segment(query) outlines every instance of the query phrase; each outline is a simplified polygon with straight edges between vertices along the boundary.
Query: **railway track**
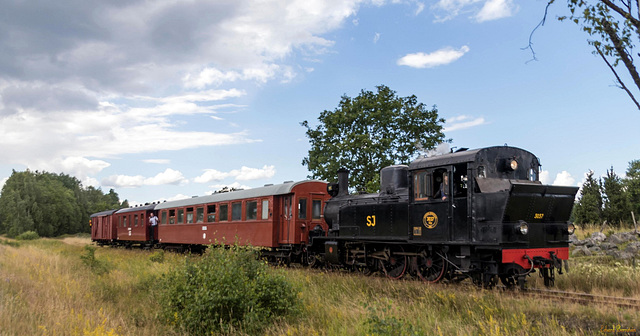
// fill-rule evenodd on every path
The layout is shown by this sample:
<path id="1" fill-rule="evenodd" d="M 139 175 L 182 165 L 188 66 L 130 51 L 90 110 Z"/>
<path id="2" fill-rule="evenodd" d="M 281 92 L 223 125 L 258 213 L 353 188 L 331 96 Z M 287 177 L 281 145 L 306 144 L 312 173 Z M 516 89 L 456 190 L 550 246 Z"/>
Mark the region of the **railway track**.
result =
<path id="1" fill-rule="evenodd" d="M 620 297 L 601 295 L 582 293 L 553 290 L 532 288 L 522 291 L 514 291 L 519 295 L 532 296 L 554 300 L 570 301 L 580 303 L 594 305 L 606 305 L 627 308 L 632 308 L 640 310 L 640 299 L 624 297 Z"/>

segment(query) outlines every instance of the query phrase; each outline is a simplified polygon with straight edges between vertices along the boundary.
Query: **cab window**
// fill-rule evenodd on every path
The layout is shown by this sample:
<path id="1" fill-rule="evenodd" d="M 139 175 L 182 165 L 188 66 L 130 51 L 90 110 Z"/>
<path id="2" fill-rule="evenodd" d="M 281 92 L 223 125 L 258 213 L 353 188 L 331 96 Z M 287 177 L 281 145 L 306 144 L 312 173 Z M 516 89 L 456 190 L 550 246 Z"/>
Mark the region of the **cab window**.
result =
<path id="1" fill-rule="evenodd" d="M 417 200 L 424 200 L 428 199 L 433 195 L 432 191 L 433 189 L 432 187 L 431 174 L 425 171 L 421 171 L 414 174 L 414 198 Z"/>

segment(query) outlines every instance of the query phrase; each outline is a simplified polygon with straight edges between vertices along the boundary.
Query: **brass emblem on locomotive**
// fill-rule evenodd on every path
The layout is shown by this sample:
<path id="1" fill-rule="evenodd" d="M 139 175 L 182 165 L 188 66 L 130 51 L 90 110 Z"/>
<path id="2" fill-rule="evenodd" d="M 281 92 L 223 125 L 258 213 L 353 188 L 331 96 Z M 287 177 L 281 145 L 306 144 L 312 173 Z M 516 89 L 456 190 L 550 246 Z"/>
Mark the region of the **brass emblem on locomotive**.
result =
<path id="1" fill-rule="evenodd" d="M 431 229 L 435 228 L 437 226 L 438 222 L 438 216 L 433 212 L 427 212 L 423 217 L 423 223 L 426 228 Z"/>

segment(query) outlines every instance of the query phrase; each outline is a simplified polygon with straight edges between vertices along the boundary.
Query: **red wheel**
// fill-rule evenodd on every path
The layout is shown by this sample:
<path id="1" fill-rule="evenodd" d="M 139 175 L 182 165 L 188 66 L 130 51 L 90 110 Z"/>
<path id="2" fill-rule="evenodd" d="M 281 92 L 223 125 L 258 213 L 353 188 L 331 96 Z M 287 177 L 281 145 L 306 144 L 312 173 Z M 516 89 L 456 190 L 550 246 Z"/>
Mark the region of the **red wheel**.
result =
<path id="1" fill-rule="evenodd" d="M 406 255 L 400 254 L 404 251 L 401 246 L 394 249 L 388 249 L 389 256 L 387 260 L 381 260 L 381 266 L 386 276 L 392 279 L 399 279 L 403 277 L 407 269 L 408 259 Z"/>
<path id="2" fill-rule="evenodd" d="M 417 257 L 417 273 L 420 278 L 421 279 L 426 282 L 433 283 L 439 282 L 443 277 L 446 272 L 447 264 L 445 259 L 445 255 L 438 251 L 428 252 L 424 251 L 421 255 Z"/>

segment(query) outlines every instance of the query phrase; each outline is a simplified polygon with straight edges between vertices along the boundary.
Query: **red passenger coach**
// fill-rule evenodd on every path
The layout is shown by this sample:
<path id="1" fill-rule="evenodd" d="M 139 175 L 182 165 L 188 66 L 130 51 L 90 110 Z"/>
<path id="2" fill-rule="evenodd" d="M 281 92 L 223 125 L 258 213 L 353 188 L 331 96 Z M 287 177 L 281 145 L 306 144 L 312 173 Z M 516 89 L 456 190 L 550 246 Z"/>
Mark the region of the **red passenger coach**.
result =
<path id="1" fill-rule="evenodd" d="M 117 226 L 117 239 L 119 244 L 129 246 L 136 244 L 150 243 L 150 239 L 148 218 L 157 205 L 155 204 L 141 206 L 128 208 L 117 210 L 114 215 L 114 222 Z"/>
<path id="2" fill-rule="evenodd" d="M 106 211 L 100 212 L 91 215 L 90 221 L 91 225 L 91 235 L 92 241 L 96 241 L 100 245 L 107 244 L 113 242 L 116 238 L 116 225 L 113 221 L 113 214 L 117 210 L 110 210 Z"/>
<path id="3" fill-rule="evenodd" d="M 309 242 L 309 233 L 327 232 L 328 227 L 323 219 L 324 202 L 329 198 L 326 189 L 327 182 L 315 181 L 306 181 L 296 182 L 292 181 L 277 185 L 267 185 L 263 187 L 229 192 L 158 204 L 155 209 L 160 220 L 158 232 L 158 243 L 167 246 L 185 247 L 194 245 L 223 244 L 234 244 L 249 245 L 281 250 L 299 251 L 304 243 Z"/>

